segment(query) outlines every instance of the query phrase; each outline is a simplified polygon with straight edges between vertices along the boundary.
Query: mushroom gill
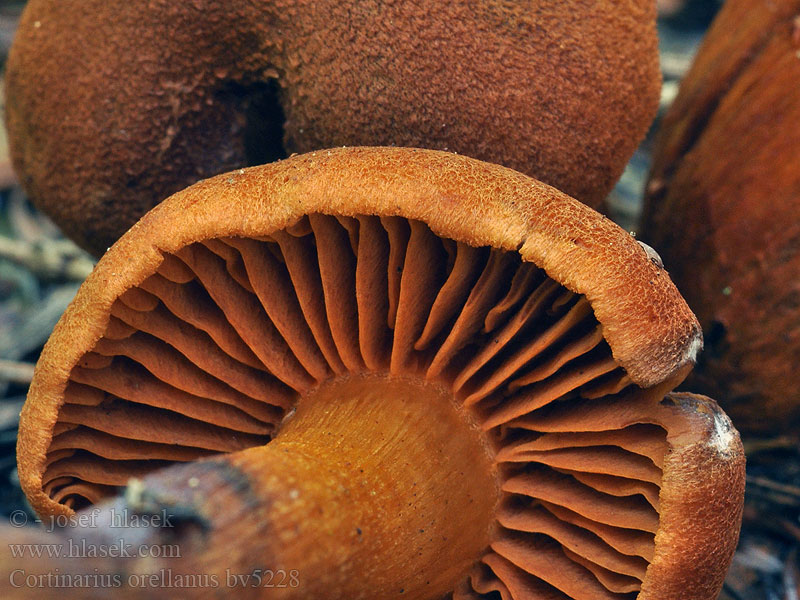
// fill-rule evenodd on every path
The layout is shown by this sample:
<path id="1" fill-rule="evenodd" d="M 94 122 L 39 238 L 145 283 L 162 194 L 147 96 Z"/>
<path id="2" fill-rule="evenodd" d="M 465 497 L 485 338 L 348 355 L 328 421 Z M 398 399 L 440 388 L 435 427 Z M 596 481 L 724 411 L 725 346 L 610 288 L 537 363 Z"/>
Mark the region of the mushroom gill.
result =
<path id="1" fill-rule="evenodd" d="M 40 462 L 20 452 L 21 476 L 39 512 L 68 514 L 113 499 L 131 478 L 142 479 L 152 504 L 182 507 L 215 523 L 213 488 L 197 482 L 210 471 L 234 485 L 236 515 L 253 509 L 252 493 L 267 499 L 252 534 L 271 561 L 299 571 L 301 586 L 284 597 L 373 598 L 631 599 L 664 597 L 669 591 L 713 598 L 735 543 L 743 477 L 739 437 L 712 400 L 666 393 L 686 373 L 685 363 L 649 387 L 641 387 L 617 358 L 594 307 L 588 298 L 525 258 L 524 250 L 458 240 L 419 218 L 359 210 L 354 199 L 352 211 L 309 212 L 268 231 L 212 236 L 195 232 L 193 241 L 118 266 L 139 280 L 107 295 L 94 339 L 67 372 L 57 412 L 38 419 L 53 422 Z M 498 186 L 508 183 L 477 162 L 446 155 L 397 150 L 344 150 L 328 155 L 328 169 L 390 156 L 397 169 L 431 160 L 451 161 Z M 20 449 L 36 446 L 30 431 L 33 411 L 43 411 L 46 381 L 33 388 Z M 331 189 L 313 177 L 297 185 L 308 195 Z M 286 161 L 274 178 L 288 178 L 303 158 Z M 259 195 L 258 176 L 244 176 L 242 187 Z M 226 178 L 216 178 L 210 198 L 226 186 Z M 664 310 L 679 314 L 679 296 Z M 222 564 L 237 563 L 231 554 L 221 554 Z M 612 227 L 596 215 L 600 233 Z M 639 249 L 642 263 L 656 268 Z"/>

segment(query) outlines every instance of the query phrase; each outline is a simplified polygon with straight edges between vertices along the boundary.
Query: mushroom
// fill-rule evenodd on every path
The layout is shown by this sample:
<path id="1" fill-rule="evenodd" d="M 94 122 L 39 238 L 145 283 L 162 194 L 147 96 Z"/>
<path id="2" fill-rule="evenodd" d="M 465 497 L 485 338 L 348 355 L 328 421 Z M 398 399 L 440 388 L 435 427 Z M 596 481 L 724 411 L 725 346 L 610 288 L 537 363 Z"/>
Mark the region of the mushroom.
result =
<path id="1" fill-rule="evenodd" d="M 708 33 L 677 98 L 660 128 L 648 190 L 642 236 L 652 241 L 662 253 L 668 269 L 705 329 L 708 348 L 688 382 L 691 387 L 720 399 L 742 432 L 752 435 L 797 434 L 800 423 L 800 394 L 795 367 L 800 363 L 800 163 L 796 154 L 800 143 L 800 97 L 796 83 L 800 77 L 800 26 L 798 2 L 763 3 L 749 0 L 728 0 Z"/>
<path id="2" fill-rule="evenodd" d="M 653 0 L 583 2 L 556 0 L 458 2 L 296 1 L 195 0 L 110 3 L 104 0 L 29 0 L 7 63 L 7 121 L 14 164 L 27 194 L 79 244 L 99 255 L 156 202 L 200 179 L 249 164 L 262 164 L 293 153 L 344 145 L 421 146 L 457 152 L 524 171 L 596 207 L 600 205 L 650 125 L 658 104 L 660 81 Z"/>
<path id="3" fill-rule="evenodd" d="M 580 202 L 510 169 L 438 151 L 391 148 L 325 150 L 197 182 L 152 210 L 111 248 L 82 287 L 43 350 L 21 419 L 18 453 L 21 484 L 41 518 L 80 515 L 98 509 L 142 516 L 173 514 L 181 527 L 135 533 L 136 542 L 181 538 L 181 559 L 153 558 L 111 568 L 113 573 L 205 573 L 223 583 L 263 568 L 293 573 L 299 587 L 243 593 L 315 598 L 596 599 L 715 598 L 736 543 L 743 499 L 744 461 L 738 434 L 711 399 L 667 392 L 686 375 L 702 343 L 699 325 L 662 268 L 627 233 Z"/>

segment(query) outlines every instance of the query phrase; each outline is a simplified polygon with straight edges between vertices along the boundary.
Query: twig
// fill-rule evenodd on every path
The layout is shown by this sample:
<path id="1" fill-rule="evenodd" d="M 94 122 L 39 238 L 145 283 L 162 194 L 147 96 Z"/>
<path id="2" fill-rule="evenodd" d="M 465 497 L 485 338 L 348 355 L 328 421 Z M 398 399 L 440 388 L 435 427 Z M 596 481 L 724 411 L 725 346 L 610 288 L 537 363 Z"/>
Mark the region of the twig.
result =
<path id="1" fill-rule="evenodd" d="M 753 486 L 758 486 L 764 488 L 783 494 L 795 497 L 800 501 L 800 487 L 777 482 L 765 477 L 759 476 L 748 476 L 746 479 L 748 485 Z"/>
<path id="2" fill-rule="evenodd" d="M 46 297 L 41 301 L 28 306 L 19 313 L 19 320 L 13 323 L 7 335 L 0 336 L 0 356 L 7 360 L 21 360 L 26 354 L 35 351 L 43 345 L 51 333 L 54 326 L 68 305 L 74 297 L 79 285 L 78 283 L 65 283 L 53 287 Z"/>
<path id="3" fill-rule="evenodd" d="M 745 506 L 743 517 L 745 525 L 760 532 L 768 532 L 782 539 L 795 543 L 800 543 L 800 527 L 796 525 L 790 520 L 780 516 L 776 517 L 772 514 L 768 514 L 759 510 L 752 506 Z"/>
<path id="4" fill-rule="evenodd" d="M 25 396 L 17 396 L 0 400 L 0 444 L 3 444 L 10 437 L 8 434 L 14 432 L 18 426 L 20 413 L 25 401 Z"/>
<path id="5" fill-rule="evenodd" d="M 778 437 L 767 439 L 753 439 L 743 441 L 745 453 L 748 457 L 764 451 L 781 450 L 791 450 L 797 448 L 798 444 L 797 440 L 786 437 Z"/>
<path id="6" fill-rule="evenodd" d="M 33 364 L 23 362 L 0 360 L 0 381 L 6 381 L 15 383 L 28 384 L 32 381 L 34 366 Z"/>
<path id="7" fill-rule="evenodd" d="M 20 264 L 41 278 L 53 280 L 83 281 L 93 269 L 94 263 L 92 259 L 68 240 L 52 240 L 44 238 L 35 242 L 27 242 L 23 240 L 16 240 L 0 235 L 0 258 L 4 258 Z"/>

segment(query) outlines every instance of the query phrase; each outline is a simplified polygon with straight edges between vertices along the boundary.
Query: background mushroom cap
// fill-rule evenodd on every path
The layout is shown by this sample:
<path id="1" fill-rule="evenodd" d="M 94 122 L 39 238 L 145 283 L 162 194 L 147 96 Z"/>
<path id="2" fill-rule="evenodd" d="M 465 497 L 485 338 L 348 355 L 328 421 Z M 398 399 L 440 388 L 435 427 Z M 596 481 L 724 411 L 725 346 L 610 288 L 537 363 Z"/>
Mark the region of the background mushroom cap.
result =
<path id="1" fill-rule="evenodd" d="M 743 432 L 754 434 L 795 433 L 800 420 L 800 391 L 797 385 L 796 365 L 800 363 L 800 163 L 797 158 L 800 145 L 800 94 L 796 83 L 800 75 L 800 24 L 797 18 L 800 2 L 786 1 L 767 4 L 749 0 L 727 0 L 707 35 L 676 100 L 660 127 L 648 189 L 641 238 L 652 242 L 662 254 L 667 270 L 698 316 L 706 334 L 707 347 L 686 386 L 717 397 Z"/>
<path id="2" fill-rule="evenodd" d="M 23 15 L 7 65 L 7 120 L 14 164 L 27 194 L 82 246 L 99 255 L 139 217 L 165 197 L 202 178 L 248 164 L 260 164 L 290 153 L 344 145 L 419 146 L 447 150 L 506 165 L 538 178 L 598 208 L 647 129 L 657 109 L 660 83 L 653 0 L 604 1 L 592 3 L 540 0 L 515 3 L 325 2 L 133 2 L 113 5 L 101 0 L 30 0 Z"/>
<path id="3" fill-rule="evenodd" d="M 57 489 L 65 478 L 89 474 L 87 482 L 67 483 L 75 494 L 91 499 L 164 463 L 136 459 L 134 445 L 118 432 L 146 425 L 142 445 L 177 462 L 189 460 L 191 428 L 173 427 L 164 416 L 186 396 L 184 385 L 209 387 L 186 406 L 199 421 L 210 413 L 206 406 L 218 400 L 230 404 L 213 409 L 232 427 L 250 428 L 234 436 L 200 432 L 207 449 L 226 451 L 219 444 L 261 445 L 277 431 L 294 395 L 340 372 L 385 371 L 403 376 L 421 369 L 425 379 L 450 385 L 492 444 L 503 494 L 491 543 L 454 598 L 467 599 L 498 591 L 505 596 L 557 590 L 572 598 L 617 598 L 641 590 L 641 598 L 714 598 L 737 540 L 743 490 L 743 454 L 737 433 L 713 401 L 684 395 L 663 399 L 666 391 L 683 378 L 701 343 L 696 320 L 652 255 L 608 219 L 552 188 L 506 168 L 436 151 L 388 148 L 322 150 L 265 166 L 236 171 L 196 184 L 151 211 L 103 257 L 56 328 L 41 357 L 21 419 L 18 453 L 21 483 L 40 514 L 70 514 Z M 259 359 L 273 353 L 260 387 L 242 366 L 221 372 L 197 335 L 158 307 L 187 285 L 206 289 Z M 272 277 L 263 265 L 280 265 L 281 252 L 298 296 L 315 297 L 328 312 L 334 360 L 327 359 L 323 336 L 304 351 L 302 327 L 288 327 L 285 298 L 276 278 L 264 289 L 258 278 Z M 470 329 L 483 346 L 446 351 L 444 369 L 435 370 L 441 351 L 425 346 L 426 329 L 438 318 L 440 331 L 428 337 L 445 349 L 460 329 Z M 322 279 L 322 289 L 309 295 L 301 273 L 292 273 L 290 248 L 306 247 Z M 533 298 L 537 324 L 518 339 L 504 339 L 506 328 Z M 289 353 L 262 338 L 263 324 L 271 318 L 289 344 Z M 265 403 L 249 402 L 208 377 L 213 372 L 236 389 L 269 396 Z M 430 277 L 429 268 L 446 259 L 449 247 L 456 255 L 447 277 Z M 371 340 L 374 329 L 389 334 L 390 358 Z M 474 306 L 491 279 L 504 280 L 481 308 Z M 440 297 L 459 318 L 443 321 L 434 314 Z M 359 264 L 381 276 L 359 289 Z M 70 453 L 108 440 L 95 458 Z M 468 269 L 479 268 L 471 277 L 462 277 L 455 266 L 463 252 Z M 554 349 L 525 354 L 549 338 Z M 385 278 L 373 302 L 368 284 Z M 153 378 L 179 386 L 167 395 Z M 228 355 L 248 356 L 227 339 Z M 270 318 L 254 319 L 259 312 L 257 296 Z M 160 433 L 168 435 L 172 448 L 153 438 Z M 107 428 L 115 411 L 124 424 Z M 452 288 L 468 282 L 458 301 Z M 476 320 L 477 328 L 459 321 L 463 315 Z M 502 380 L 480 369 L 490 364 Z M 150 396 L 120 403 L 132 393 Z M 314 311 L 303 311 L 311 329 Z M 119 458 L 117 475 L 108 467 Z"/>

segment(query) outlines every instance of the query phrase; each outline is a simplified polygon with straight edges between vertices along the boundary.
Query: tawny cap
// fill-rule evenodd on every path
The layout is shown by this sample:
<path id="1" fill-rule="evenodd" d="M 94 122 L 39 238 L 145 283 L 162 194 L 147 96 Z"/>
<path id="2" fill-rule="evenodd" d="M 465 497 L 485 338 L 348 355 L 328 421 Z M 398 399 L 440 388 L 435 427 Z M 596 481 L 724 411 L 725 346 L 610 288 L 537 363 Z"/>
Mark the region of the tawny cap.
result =
<path id="1" fill-rule="evenodd" d="M 480 548 L 459 557 L 474 565 L 464 580 L 452 583 L 456 598 L 474 598 L 497 590 L 504 597 L 526 598 L 555 591 L 573 598 L 613 598 L 641 590 L 642 598 L 660 598 L 680 580 L 685 598 L 714 598 L 737 540 L 743 490 L 743 455 L 738 435 L 712 400 L 663 395 L 684 377 L 702 344 L 699 326 L 652 252 L 600 214 L 554 189 L 509 169 L 438 151 L 390 148 L 342 148 L 298 156 L 267 166 L 231 172 L 194 185 L 152 210 L 103 257 L 57 326 L 40 359 L 22 417 L 18 450 L 21 484 L 41 514 L 67 513 L 107 496 L 128 480 L 169 464 L 200 459 L 209 454 L 279 444 L 287 421 L 293 439 L 307 433 L 308 398 L 318 393 L 333 403 L 328 381 L 350 390 L 391 389 L 440 386 L 418 394 L 427 402 L 451 395 L 460 416 L 434 412 L 455 438 L 464 418 L 464 457 L 482 486 L 467 507 L 486 522 L 472 523 Z M 236 459 L 249 478 L 263 461 Z M 431 469 L 443 458 L 421 459 Z"/>
<path id="2" fill-rule="evenodd" d="M 654 1 L 650 0 L 579 2 L 558 0 L 492 1 L 482 3 L 345 1 L 265 1 L 110 3 L 103 0 L 30 0 L 20 21 L 6 69 L 6 112 L 14 166 L 26 191 L 77 243 L 99 255 L 153 205 L 197 180 L 250 164 L 261 164 L 287 154 L 344 145 L 387 145 L 425 147 L 451 151 L 518 169 L 599 208 L 650 125 L 658 106 L 660 82 Z"/>

